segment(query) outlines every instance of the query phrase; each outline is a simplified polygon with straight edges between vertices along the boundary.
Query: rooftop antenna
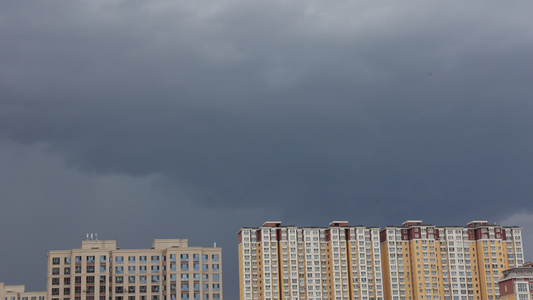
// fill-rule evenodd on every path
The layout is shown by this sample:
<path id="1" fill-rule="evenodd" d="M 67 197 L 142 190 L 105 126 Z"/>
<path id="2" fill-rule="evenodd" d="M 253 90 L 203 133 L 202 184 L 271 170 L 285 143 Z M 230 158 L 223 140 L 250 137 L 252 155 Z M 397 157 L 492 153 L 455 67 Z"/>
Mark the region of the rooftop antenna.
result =
<path id="1" fill-rule="evenodd" d="M 214 242 L 214 246 L 216 249 L 216 242 Z"/>
<path id="2" fill-rule="evenodd" d="M 95 240 L 98 240 L 97 235 L 97 233 L 95 233 Z"/>
<path id="3" fill-rule="evenodd" d="M 89 233 L 86 233 L 86 240 L 89 240 Z"/>

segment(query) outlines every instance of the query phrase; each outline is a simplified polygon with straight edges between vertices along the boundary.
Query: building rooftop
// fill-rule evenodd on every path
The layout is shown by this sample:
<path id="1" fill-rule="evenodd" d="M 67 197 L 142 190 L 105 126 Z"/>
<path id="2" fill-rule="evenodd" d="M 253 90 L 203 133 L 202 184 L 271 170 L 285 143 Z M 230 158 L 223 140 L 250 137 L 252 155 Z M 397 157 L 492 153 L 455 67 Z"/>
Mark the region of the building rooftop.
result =
<path id="1" fill-rule="evenodd" d="M 528 265 L 526 266 L 516 268 L 512 268 L 504 271 L 502 272 L 503 276 L 501 277 L 499 281 L 510 280 L 508 279 L 525 278 L 532 278 L 533 276 L 533 267 L 531 263 L 525 265 Z"/>

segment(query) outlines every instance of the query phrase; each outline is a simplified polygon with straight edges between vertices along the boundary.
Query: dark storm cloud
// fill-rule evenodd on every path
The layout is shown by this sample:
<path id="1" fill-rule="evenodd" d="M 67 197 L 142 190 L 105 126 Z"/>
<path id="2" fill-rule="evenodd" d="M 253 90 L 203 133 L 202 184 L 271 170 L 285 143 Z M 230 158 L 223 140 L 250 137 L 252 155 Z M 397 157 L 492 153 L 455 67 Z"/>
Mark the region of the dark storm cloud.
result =
<path id="1" fill-rule="evenodd" d="M 472 219 L 509 220 L 515 212 L 531 212 L 532 174 L 532 61 L 533 45 L 531 15 L 533 6 L 528 2 L 503 3 L 492 1 L 430 3 L 426 2 L 300 1 L 154 1 L 53 1 L 39 2 L 3 1 L 0 5 L 0 140 L 7 150 L 19 143 L 45 152 L 27 154 L 37 160 L 27 168 L 48 169 L 46 154 L 65 163 L 81 177 L 60 195 L 55 184 L 45 181 L 28 200 L 53 198 L 55 204 L 71 210 L 77 190 L 89 204 L 95 201 L 110 208 L 99 216 L 109 224 L 113 223 L 111 211 L 126 207 L 136 217 L 151 209 L 140 199 L 147 198 L 158 208 L 182 208 L 210 216 L 213 221 L 232 220 L 219 226 L 228 245 L 238 226 L 258 226 L 270 215 L 296 225 L 324 225 L 335 218 L 378 227 L 416 217 L 435 224 L 462 224 Z M 10 203 L 15 209 L 23 209 L 15 203 L 21 187 L 11 186 Z M 154 233 L 136 224 L 136 231 L 152 238 Z M 156 209 L 147 219 L 160 219 Z M 180 214 L 180 225 L 186 224 L 187 215 Z M 127 223 L 131 215 L 118 218 Z M 130 186 L 132 193 L 120 194 Z M 63 173 L 58 178 L 73 178 Z M 24 182 L 22 175 L 15 182 Z"/>
<path id="2" fill-rule="evenodd" d="M 101 2 L 62 3 L 53 1 L 34 5 L 9 3 L 3 11 L 7 26 L 2 26 L 3 46 L 1 134 L 7 139 L 25 143 L 42 142 L 76 168 L 101 174 L 162 175 L 171 178 L 172 183 L 188 191 L 195 201 L 220 205 L 261 205 L 267 200 L 297 208 L 303 203 L 322 201 L 339 208 L 355 206 L 377 212 L 392 204 L 395 213 L 409 211 L 427 201 L 442 211 L 451 203 L 473 203 L 467 207 L 491 215 L 478 206 L 479 201 L 493 203 L 502 199 L 521 205 L 530 193 L 531 144 L 530 63 L 528 58 L 533 45 L 523 7 L 503 7 L 496 3 L 457 4 L 385 4 L 378 6 L 361 3 L 269 3 Z"/>

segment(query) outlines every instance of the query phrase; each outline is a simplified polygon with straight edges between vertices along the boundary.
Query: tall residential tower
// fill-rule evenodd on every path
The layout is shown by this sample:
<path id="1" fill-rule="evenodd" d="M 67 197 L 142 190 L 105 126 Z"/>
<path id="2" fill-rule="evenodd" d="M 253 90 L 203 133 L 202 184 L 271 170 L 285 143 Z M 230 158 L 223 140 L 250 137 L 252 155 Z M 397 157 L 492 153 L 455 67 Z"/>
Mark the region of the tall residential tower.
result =
<path id="1" fill-rule="evenodd" d="M 383 255 L 384 278 L 386 298 L 394 300 L 413 300 L 417 299 L 436 300 L 490 300 L 497 299 L 499 295 L 498 280 L 503 270 L 523 264 L 523 253 L 521 237 L 521 227 L 504 227 L 496 225 L 490 225 L 485 221 L 472 221 L 465 226 L 447 226 L 443 227 L 424 224 L 420 221 L 405 221 L 401 227 L 388 226 L 381 230 L 381 248 Z"/>
<path id="2" fill-rule="evenodd" d="M 240 300 L 356 300 L 497 300 L 499 295 L 498 282 L 503 270 L 523 265 L 521 228 L 490 225 L 485 221 L 473 221 L 464 226 L 437 226 L 424 224 L 420 221 L 407 221 L 401 226 L 388 226 L 382 229 L 360 226 L 350 226 L 344 221 L 334 221 L 327 227 L 308 227 L 282 226 L 280 222 L 267 222 L 258 228 L 243 228 L 238 232 L 239 254 Z"/>
<path id="3" fill-rule="evenodd" d="M 239 247 L 240 300 L 258 299 L 265 300 L 281 299 L 286 300 L 306 299 L 311 300 L 334 299 L 338 300 L 351 299 L 384 299 L 381 264 L 381 255 L 378 228 L 368 228 L 361 226 L 350 226 L 344 221 L 334 221 L 327 228 L 309 227 L 281 226 L 281 222 L 266 222 L 261 228 L 243 228 L 238 233 Z"/>

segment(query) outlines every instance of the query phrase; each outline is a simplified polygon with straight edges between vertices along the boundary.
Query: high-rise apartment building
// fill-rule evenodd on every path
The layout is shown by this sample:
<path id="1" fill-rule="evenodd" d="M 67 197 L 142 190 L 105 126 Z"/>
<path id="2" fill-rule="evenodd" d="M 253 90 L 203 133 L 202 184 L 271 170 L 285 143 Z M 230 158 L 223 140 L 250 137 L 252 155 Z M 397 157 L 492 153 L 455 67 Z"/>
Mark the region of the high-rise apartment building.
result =
<path id="1" fill-rule="evenodd" d="M 222 273 L 221 248 L 189 247 L 187 239 L 155 239 L 151 249 L 123 249 L 117 248 L 117 242 L 113 240 L 92 240 L 82 241 L 81 249 L 49 251 L 48 255 L 47 284 L 47 299 L 52 300 L 174 300 L 178 299 L 211 300 L 217 300 L 222 299 Z"/>
<path id="2" fill-rule="evenodd" d="M 424 224 L 420 221 L 407 221 L 401 226 L 389 226 L 382 229 L 380 233 L 383 258 L 385 293 L 386 299 L 399 300 L 413 300 L 417 299 L 436 300 L 491 300 L 499 298 L 498 280 L 503 270 L 523 265 L 523 253 L 520 227 L 504 227 L 496 225 L 490 225 L 485 221 L 473 221 L 464 226 L 451 226 L 443 227 Z"/>
<path id="3" fill-rule="evenodd" d="M 490 225 L 485 221 L 473 221 L 464 226 L 437 226 L 424 224 L 420 221 L 407 221 L 401 226 L 388 226 L 382 229 L 360 226 L 349 226 L 347 222 L 335 221 L 325 228 L 309 227 L 281 226 L 281 222 L 267 222 L 258 228 L 243 228 L 238 232 L 239 248 L 240 300 L 315 300 L 320 299 L 339 300 L 496 300 L 499 296 L 498 281 L 504 270 L 524 264 L 521 234 L 521 228 Z"/>
<path id="4" fill-rule="evenodd" d="M 2 282 L 0 282 L 0 299 L 9 300 L 45 300 L 46 292 L 27 292 L 24 285 L 6 285 Z"/>
<path id="5" fill-rule="evenodd" d="M 239 247 L 240 300 L 256 299 L 267 300 L 281 299 L 286 300 L 305 299 L 309 300 L 328 299 L 342 300 L 349 299 L 384 299 L 381 264 L 381 254 L 378 228 L 368 228 L 361 226 L 350 226 L 344 221 L 331 222 L 328 228 L 309 227 L 281 226 L 281 222 L 265 222 L 261 228 L 242 228 L 238 233 Z"/>

